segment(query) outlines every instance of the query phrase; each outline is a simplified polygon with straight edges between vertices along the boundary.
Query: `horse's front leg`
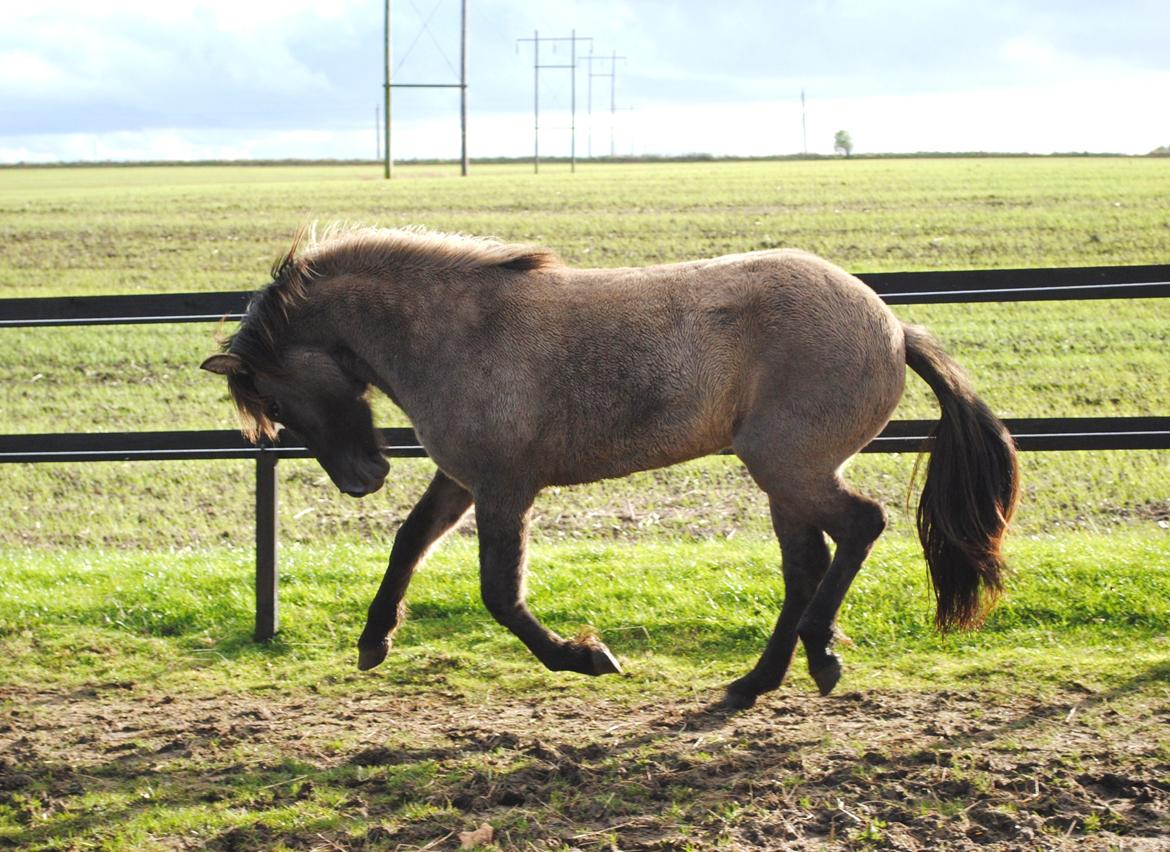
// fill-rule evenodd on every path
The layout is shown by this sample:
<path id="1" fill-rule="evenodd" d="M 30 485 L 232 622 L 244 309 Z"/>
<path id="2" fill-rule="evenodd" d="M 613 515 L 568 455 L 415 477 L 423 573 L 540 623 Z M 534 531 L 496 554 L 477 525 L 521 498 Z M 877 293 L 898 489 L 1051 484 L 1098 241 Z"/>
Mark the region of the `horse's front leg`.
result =
<path id="1" fill-rule="evenodd" d="M 366 671 L 380 664 L 386 656 L 390 647 L 392 635 L 402 621 L 404 594 L 416 568 L 428 550 L 466 514 L 472 502 L 472 495 L 461 486 L 439 471 L 422 497 L 399 529 L 393 545 L 388 567 L 378 591 L 369 608 L 365 627 L 358 642 L 359 653 L 358 668 Z"/>
<path id="2" fill-rule="evenodd" d="M 590 675 L 620 673 L 620 666 L 604 644 L 592 637 L 570 641 L 545 628 L 530 612 L 525 603 L 524 579 L 526 568 L 526 552 L 531 501 L 518 501 L 510 496 L 497 500 L 477 495 L 477 521 L 480 549 L 481 593 L 486 607 L 496 620 L 515 634 L 548 669 L 555 671 L 573 671 Z"/>

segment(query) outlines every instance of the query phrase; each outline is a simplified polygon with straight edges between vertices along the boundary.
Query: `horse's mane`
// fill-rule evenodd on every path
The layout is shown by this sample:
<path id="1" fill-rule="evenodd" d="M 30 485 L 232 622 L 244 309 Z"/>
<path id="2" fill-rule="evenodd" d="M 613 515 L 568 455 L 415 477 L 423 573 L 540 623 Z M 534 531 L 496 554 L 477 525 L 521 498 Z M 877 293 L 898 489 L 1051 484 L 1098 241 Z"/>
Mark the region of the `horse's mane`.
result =
<path id="1" fill-rule="evenodd" d="M 562 263 L 554 252 L 537 246 L 505 243 L 496 239 L 438 232 L 419 227 L 387 229 L 331 225 L 318 237 L 315 227 L 310 227 L 303 255 L 318 276 L 328 276 L 333 269 L 346 272 L 360 271 L 374 273 L 388 271 L 469 271 L 495 267 L 519 271 L 528 271 L 558 266 Z"/>
<path id="2" fill-rule="evenodd" d="M 289 250 L 275 261 L 271 271 L 272 281 L 255 293 L 237 330 L 222 342 L 222 351 L 238 356 L 248 371 L 228 375 L 229 390 L 237 408 L 243 433 L 253 441 L 260 437 L 275 438 L 276 430 L 250 376 L 256 372 L 275 372 L 280 366 L 279 342 L 288 324 L 291 311 L 305 299 L 313 281 L 341 274 L 363 273 L 374 276 L 434 272 L 470 272 L 495 268 L 520 272 L 554 268 L 562 263 L 553 251 L 525 244 L 508 244 L 494 239 L 443 233 L 415 227 L 390 229 L 331 225 L 318 235 L 316 224 L 298 229 Z"/>

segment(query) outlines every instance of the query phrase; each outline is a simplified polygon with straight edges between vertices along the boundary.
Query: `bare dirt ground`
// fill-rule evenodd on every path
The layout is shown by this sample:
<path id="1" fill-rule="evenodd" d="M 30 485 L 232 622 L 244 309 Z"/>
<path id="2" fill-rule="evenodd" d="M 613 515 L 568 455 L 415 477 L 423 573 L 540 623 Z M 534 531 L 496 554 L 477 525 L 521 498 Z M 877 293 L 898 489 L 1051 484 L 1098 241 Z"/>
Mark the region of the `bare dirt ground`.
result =
<path id="1" fill-rule="evenodd" d="M 699 697 L 638 703 L 581 697 L 579 692 L 524 698 L 488 695 L 476 701 L 446 693 L 176 697 L 138 694 L 131 684 L 74 692 L 0 689 L 0 802 L 28 812 L 26 841 L 74 845 L 86 830 L 128 821 L 151 799 L 179 808 L 243 808 L 232 827 L 154 836 L 165 848 L 459 848 L 459 834 L 488 823 L 502 848 L 735 849 L 1170 849 L 1170 708 L 1164 689 L 1107 693 L 1079 690 L 1039 698 L 1022 685 L 1020 694 L 849 692 L 823 699 L 787 687 L 742 714 L 715 713 Z M 299 828 L 275 828 L 264 815 L 317 796 L 335 820 Z M 126 801 L 86 813 L 81 796 L 120 790 L 135 791 Z M 75 812 L 70 839 L 35 826 L 55 812 Z"/>

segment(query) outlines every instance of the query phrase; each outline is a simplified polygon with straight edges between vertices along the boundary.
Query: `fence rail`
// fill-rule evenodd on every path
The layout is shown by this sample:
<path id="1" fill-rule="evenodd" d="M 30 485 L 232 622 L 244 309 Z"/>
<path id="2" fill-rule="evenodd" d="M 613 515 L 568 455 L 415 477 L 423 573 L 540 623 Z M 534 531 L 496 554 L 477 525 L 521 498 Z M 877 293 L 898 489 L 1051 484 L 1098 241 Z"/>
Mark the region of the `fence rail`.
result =
<path id="1" fill-rule="evenodd" d="M 276 459 L 311 458 L 311 453 L 297 435 L 284 430 L 281 442 L 252 445 L 235 430 L 192 430 L 115 433 L 59 433 L 0 435 L 0 464 L 13 463 L 251 459 L 267 456 Z M 1170 417 L 1008 418 L 1003 421 L 1022 451 L 1038 451 L 1170 449 Z M 892 422 L 861 452 L 874 453 L 905 453 L 921 451 L 937 420 L 901 420 Z M 382 454 L 395 458 L 422 458 L 428 455 L 410 428 L 382 428 Z"/>
<path id="2" fill-rule="evenodd" d="M 1170 297 L 1170 265 L 1147 265 L 1074 268 L 864 273 L 858 275 L 891 305 L 969 302 L 1001 302 Z M 232 291 L 203 293 L 44 297 L 0 299 L 0 327 L 209 322 L 241 319 L 253 292 Z"/>
<path id="3" fill-rule="evenodd" d="M 254 459 L 256 463 L 256 640 L 267 641 L 279 628 L 276 463 L 281 458 L 305 458 L 311 454 L 293 433 L 282 433 L 283 441 L 254 447 L 233 430 L 194 430 L 119 433 L 75 433 L 0 435 L 0 463 L 26 463 L 217 459 Z M 1073 268 L 875 273 L 859 276 L 891 305 L 987 302 L 1154 298 L 1170 298 L 1170 265 Z M 242 318 L 252 292 L 235 292 L 0 299 L 0 327 L 35 327 L 232 321 Z M 1022 451 L 1170 449 L 1170 417 L 1105 417 L 1101 418 L 1017 418 L 1004 421 Z M 917 452 L 930 434 L 934 420 L 893 421 L 863 452 Z M 382 428 L 385 455 L 392 457 L 426 457 L 425 451 L 410 428 Z"/>

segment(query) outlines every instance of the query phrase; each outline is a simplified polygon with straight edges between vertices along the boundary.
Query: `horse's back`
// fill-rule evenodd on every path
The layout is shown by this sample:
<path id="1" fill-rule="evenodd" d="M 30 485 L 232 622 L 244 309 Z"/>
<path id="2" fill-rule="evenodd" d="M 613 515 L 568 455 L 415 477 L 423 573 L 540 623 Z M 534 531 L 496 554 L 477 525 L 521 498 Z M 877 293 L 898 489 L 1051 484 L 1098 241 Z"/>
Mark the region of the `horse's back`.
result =
<path id="1" fill-rule="evenodd" d="M 496 286 L 472 291 L 481 302 L 472 312 L 443 307 L 448 321 L 433 365 L 440 394 L 415 406 L 415 428 L 453 476 L 486 467 L 485 476 L 502 465 L 524 470 L 536 485 L 581 482 L 667 465 L 739 445 L 757 431 L 780 450 L 782 442 L 815 442 L 812 451 L 843 461 L 882 428 L 900 394 L 904 367 L 901 327 L 873 292 L 837 267 L 804 252 L 780 250 L 644 268 L 579 270 L 563 267 L 501 279 Z M 463 314 L 480 318 L 472 324 L 457 320 Z"/>
<path id="2" fill-rule="evenodd" d="M 782 249 L 732 255 L 648 271 L 649 280 L 658 276 L 690 322 L 692 369 L 714 406 L 713 417 L 726 432 L 719 439 L 741 445 L 749 429 L 766 428 L 772 446 L 835 468 L 871 440 L 887 423 L 904 389 L 905 361 L 902 325 L 880 298 L 860 280 L 818 256 L 798 250 Z"/>
<path id="3" fill-rule="evenodd" d="M 569 451 L 575 442 L 563 436 L 585 428 L 593 444 L 610 448 L 605 475 L 616 475 L 631 467 L 657 467 L 731 447 L 746 424 L 769 423 L 768 428 L 804 433 L 792 440 L 815 442 L 817 451 L 844 460 L 882 428 L 901 394 L 905 368 L 900 324 L 872 290 L 842 270 L 813 255 L 793 250 L 774 250 L 643 269 L 585 271 L 553 286 L 560 292 L 547 295 L 557 316 L 543 327 L 557 329 L 556 358 L 545 381 L 547 425 Z"/>

